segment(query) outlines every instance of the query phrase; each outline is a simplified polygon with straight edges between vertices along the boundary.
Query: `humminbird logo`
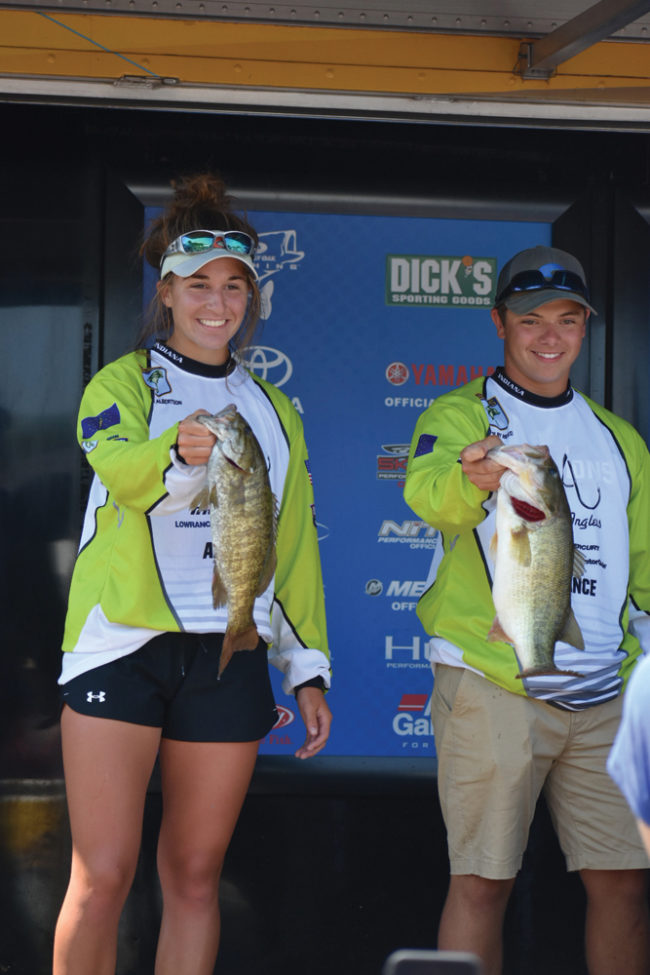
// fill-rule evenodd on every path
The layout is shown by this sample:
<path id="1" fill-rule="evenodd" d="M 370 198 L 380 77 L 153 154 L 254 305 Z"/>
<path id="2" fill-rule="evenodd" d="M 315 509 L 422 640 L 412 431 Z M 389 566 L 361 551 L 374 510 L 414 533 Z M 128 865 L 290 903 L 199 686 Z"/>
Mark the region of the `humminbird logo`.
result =
<path id="1" fill-rule="evenodd" d="M 467 308 L 478 307 L 491 307 L 495 290 L 497 271 L 497 258 L 469 256 L 387 255 L 386 272 L 386 304 L 428 307 L 434 306 Z"/>

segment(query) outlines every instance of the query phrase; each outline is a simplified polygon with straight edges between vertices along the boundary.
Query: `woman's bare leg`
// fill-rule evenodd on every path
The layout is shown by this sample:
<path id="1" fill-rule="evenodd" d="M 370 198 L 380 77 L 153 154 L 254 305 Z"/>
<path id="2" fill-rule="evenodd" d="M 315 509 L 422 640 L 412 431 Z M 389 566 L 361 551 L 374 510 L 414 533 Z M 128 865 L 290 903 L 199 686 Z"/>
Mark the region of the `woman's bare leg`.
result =
<path id="1" fill-rule="evenodd" d="M 55 936 L 53 975 L 115 975 L 118 921 L 134 876 L 140 845 L 146 791 L 160 741 L 160 729 L 83 715 L 65 706 L 61 718 L 62 741 L 67 799 L 72 837 L 72 864 L 70 881 L 57 924 Z"/>
<path id="2" fill-rule="evenodd" d="M 155 969 L 156 975 L 212 975 L 219 943 L 220 923 L 218 892 L 223 861 L 252 776 L 258 749 L 258 742 L 234 743 L 195 743 L 162 739 L 160 752 L 163 798 L 163 812 L 158 851 L 158 866 L 163 895 L 163 916 Z"/>

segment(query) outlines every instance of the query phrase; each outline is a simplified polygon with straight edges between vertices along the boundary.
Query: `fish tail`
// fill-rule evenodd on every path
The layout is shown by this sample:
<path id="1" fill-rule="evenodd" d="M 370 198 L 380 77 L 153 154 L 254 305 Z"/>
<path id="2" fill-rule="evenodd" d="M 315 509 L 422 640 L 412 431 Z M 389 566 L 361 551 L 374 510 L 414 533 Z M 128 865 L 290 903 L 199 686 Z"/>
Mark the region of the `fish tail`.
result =
<path id="1" fill-rule="evenodd" d="M 516 675 L 516 679 L 522 679 L 534 676 L 551 675 L 562 675 L 582 678 L 586 675 L 570 670 L 563 670 L 553 667 L 542 667 L 540 668 L 529 668 L 524 670 Z"/>
<path id="2" fill-rule="evenodd" d="M 256 626 L 253 624 L 243 631 L 233 634 L 231 630 L 226 630 L 223 641 L 219 666 L 219 676 L 220 678 L 227 665 L 235 652 L 245 650 L 253 650 L 257 648 L 260 639 Z"/>

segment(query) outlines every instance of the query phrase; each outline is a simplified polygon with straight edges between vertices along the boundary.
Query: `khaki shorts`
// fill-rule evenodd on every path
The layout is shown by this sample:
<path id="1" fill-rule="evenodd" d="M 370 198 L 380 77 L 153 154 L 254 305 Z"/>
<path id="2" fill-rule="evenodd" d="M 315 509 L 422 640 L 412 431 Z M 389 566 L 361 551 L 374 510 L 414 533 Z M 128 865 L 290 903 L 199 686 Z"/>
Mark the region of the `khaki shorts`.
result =
<path id="1" fill-rule="evenodd" d="M 621 698 L 577 712 L 565 711 L 543 702 L 510 693 L 469 670 L 436 665 L 432 713 L 438 759 L 438 784 L 441 806 L 447 829 L 451 874 L 475 874 L 490 879 L 512 879 L 520 869 L 538 796 L 542 790 L 569 870 L 647 868 L 648 862 L 633 816 L 617 787 L 606 770 L 606 761 L 620 720 Z"/>

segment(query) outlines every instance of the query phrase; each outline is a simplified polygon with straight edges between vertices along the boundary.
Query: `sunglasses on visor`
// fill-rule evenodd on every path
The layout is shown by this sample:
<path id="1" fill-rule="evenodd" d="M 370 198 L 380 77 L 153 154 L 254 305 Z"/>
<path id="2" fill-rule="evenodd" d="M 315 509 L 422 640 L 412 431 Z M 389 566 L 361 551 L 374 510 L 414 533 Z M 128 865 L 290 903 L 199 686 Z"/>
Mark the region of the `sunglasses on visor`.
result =
<path id="1" fill-rule="evenodd" d="M 520 272 L 514 275 L 508 283 L 497 296 L 494 305 L 499 305 L 514 293 L 529 292 L 538 290 L 553 289 L 566 290 L 579 294 L 588 301 L 589 297 L 588 290 L 583 280 L 577 273 L 561 268 L 556 268 L 549 275 L 545 275 L 542 270 L 533 269 Z"/>
<path id="2" fill-rule="evenodd" d="M 179 252 L 191 255 L 206 252 L 214 248 L 224 249 L 236 256 L 245 255 L 254 256 L 255 246 L 253 239 L 246 233 L 238 231 L 222 231 L 196 230 L 181 235 L 174 240 L 167 248 L 161 260 L 161 266 L 166 257 Z"/>

